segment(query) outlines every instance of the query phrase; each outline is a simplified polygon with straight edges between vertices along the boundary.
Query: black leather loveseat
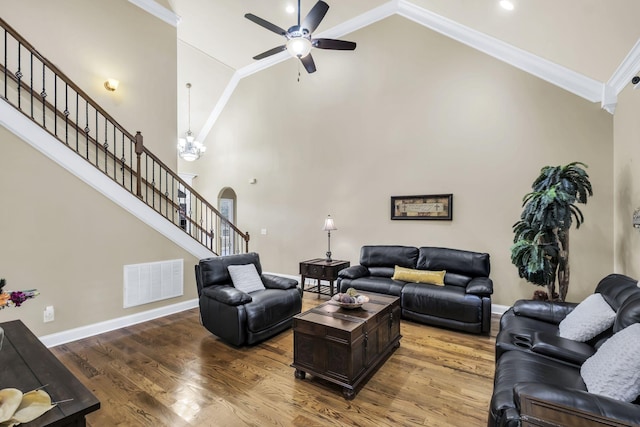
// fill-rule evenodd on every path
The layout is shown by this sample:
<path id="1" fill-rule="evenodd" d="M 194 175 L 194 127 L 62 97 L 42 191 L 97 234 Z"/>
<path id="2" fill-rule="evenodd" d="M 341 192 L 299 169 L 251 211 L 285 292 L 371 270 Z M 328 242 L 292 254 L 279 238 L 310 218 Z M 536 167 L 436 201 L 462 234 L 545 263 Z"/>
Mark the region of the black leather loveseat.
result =
<path id="1" fill-rule="evenodd" d="M 361 247 L 360 264 L 341 270 L 338 275 L 338 288 L 342 293 L 351 287 L 359 290 L 399 296 L 401 300 L 402 317 L 413 321 L 475 333 L 489 333 L 491 322 L 491 295 L 493 291 L 493 283 L 489 277 L 490 263 L 488 254 L 446 248 L 373 245 Z M 415 283 L 393 279 L 396 266 L 423 271 L 446 271 L 444 278 L 444 286 L 425 283 Z"/>
<path id="2" fill-rule="evenodd" d="M 301 293 L 296 280 L 278 276 L 263 274 L 258 253 L 248 253 L 202 259 L 195 267 L 196 281 L 198 290 L 201 322 L 212 333 L 229 343 L 237 346 L 254 344 L 291 327 L 295 315 L 301 312 Z M 235 288 L 228 270 L 229 265 L 238 266 L 253 264 L 265 288 L 248 293 Z"/>
<path id="3" fill-rule="evenodd" d="M 595 289 L 615 313 L 615 319 L 613 325 L 585 342 L 560 337 L 560 323 L 579 305 L 575 303 L 519 300 L 501 317 L 500 330 L 496 339 L 496 363 L 493 394 L 490 406 L 488 427 L 519 426 L 528 415 L 522 413 L 524 395 L 539 400 L 547 407 L 553 408 L 548 414 L 555 416 L 564 410 L 563 421 L 549 419 L 547 424 L 534 425 L 585 425 L 589 419 L 600 422 L 617 421 L 621 424 L 609 423 L 605 425 L 640 425 L 640 407 L 637 400 L 632 403 L 589 392 L 583 378 L 582 366 L 615 334 L 640 321 L 640 289 L 636 280 L 623 275 L 613 274 L 601 280 Z M 618 354 L 610 360 L 611 364 L 619 363 Z"/>

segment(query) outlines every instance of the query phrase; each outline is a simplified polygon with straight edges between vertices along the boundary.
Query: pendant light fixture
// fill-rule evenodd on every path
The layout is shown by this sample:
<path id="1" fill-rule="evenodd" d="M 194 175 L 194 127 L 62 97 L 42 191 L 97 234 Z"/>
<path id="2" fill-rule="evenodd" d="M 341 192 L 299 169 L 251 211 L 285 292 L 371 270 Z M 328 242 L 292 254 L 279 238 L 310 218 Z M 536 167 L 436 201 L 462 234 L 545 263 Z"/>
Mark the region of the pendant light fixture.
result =
<path id="1" fill-rule="evenodd" d="M 200 142 L 195 140 L 195 139 L 190 128 L 191 123 L 190 120 L 190 96 L 191 84 L 187 82 L 186 86 L 188 90 L 188 129 L 185 138 L 180 138 L 177 146 L 178 150 L 179 156 L 186 161 L 195 161 L 206 151 L 206 147 Z"/>

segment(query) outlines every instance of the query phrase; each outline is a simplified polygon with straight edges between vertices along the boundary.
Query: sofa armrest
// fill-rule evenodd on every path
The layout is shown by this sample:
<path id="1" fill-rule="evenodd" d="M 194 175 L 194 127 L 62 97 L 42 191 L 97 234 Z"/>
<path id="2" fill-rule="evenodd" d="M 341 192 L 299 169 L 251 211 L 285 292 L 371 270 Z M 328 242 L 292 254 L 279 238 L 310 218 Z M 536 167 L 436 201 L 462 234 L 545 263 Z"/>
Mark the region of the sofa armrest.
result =
<path id="1" fill-rule="evenodd" d="M 252 298 L 250 295 L 231 286 L 210 286 L 204 288 L 201 295 L 210 298 L 227 305 L 236 306 L 245 304 L 251 302 Z"/>
<path id="2" fill-rule="evenodd" d="M 555 324 L 559 324 L 577 305 L 576 303 L 562 302 L 552 301 L 554 302 L 534 300 L 519 300 L 514 303 L 513 308 L 515 315 L 524 316 L 544 321 Z"/>
<path id="3" fill-rule="evenodd" d="M 488 277 L 477 277 L 470 281 L 466 288 L 466 294 L 473 294 L 481 296 L 487 296 L 493 294 L 493 284 L 492 280 Z"/>
<path id="4" fill-rule="evenodd" d="M 261 278 L 265 287 L 272 289 L 279 289 L 284 290 L 289 289 L 296 288 L 299 284 L 297 280 L 285 277 L 268 274 L 262 274 Z"/>
<path id="5" fill-rule="evenodd" d="M 369 270 L 365 267 L 361 265 L 356 265 L 340 270 L 338 273 L 338 277 L 341 278 L 351 279 L 355 279 L 369 275 Z"/>
<path id="6" fill-rule="evenodd" d="M 541 421 L 547 421 L 555 425 L 554 417 L 560 416 L 563 423 L 568 421 L 567 417 L 571 417 L 575 422 L 575 426 L 598 425 L 607 420 L 606 425 L 615 426 L 635 426 L 640 425 L 640 406 L 634 404 L 613 399 L 587 392 L 582 390 L 559 387 L 540 383 L 525 382 L 516 384 L 514 388 L 514 400 L 520 411 L 521 418 L 525 419 L 529 417 L 538 420 L 542 417 L 550 417 Z M 544 412 L 539 410 L 544 408 Z"/>

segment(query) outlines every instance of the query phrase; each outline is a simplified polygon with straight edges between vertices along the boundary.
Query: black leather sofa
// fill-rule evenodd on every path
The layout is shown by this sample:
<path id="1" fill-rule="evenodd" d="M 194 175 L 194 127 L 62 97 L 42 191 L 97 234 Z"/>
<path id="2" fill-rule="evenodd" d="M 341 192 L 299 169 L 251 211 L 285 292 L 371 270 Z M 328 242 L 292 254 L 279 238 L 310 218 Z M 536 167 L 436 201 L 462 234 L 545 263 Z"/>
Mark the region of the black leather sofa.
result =
<path id="1" fill-rule="evenodd" d="M 431 247 L 416 247 L 385 245 L 370 245 L 361 247 L 360 264 L 341 270 L 338 275 L 338 288 L 342 293 L 351 287 L 359 290 L 399 296 L 401 300 L 401 310 L 403 318 L 431 325 L 455 329 L 467 332 L 488 334 L 491 326 L 491 295 L 493 291 L 493 283 L 489 277 L 490 269 L 489 254 L 454 249 Z M 395 266 L 421 270 L 446 270 L 443 286 L 421 283 L 412 283 L 392 279 Z"/>
<path id="2" fill-rule="evenodd" d="M 196 280 L 198 291 L 201 320 L 203 326 L 215 335 L 235 346 L 255 344 L 291 327 L 295 315 L 301 312 L 302 303 L 300 289 L 296 280 L 262 273 L 259 257 L 257 253 L 250 253 L 201 259 L 195 267 Z M 254 264 L 266 289 L 246 293 L 234 287 L 227 268 L 230 265 L 245 265 Z"/>
<path id="3" fill-rule="evenodd" d="M 488 419 L 488 427 L 521 426 L 521 399 L 526 395 L 580 416 L 595 417 L 600 420 L 615 420 L 625 425 L 640 425 L 640 402 L 629 403 L 588 392 L 580 371 L 581 366 L 609 338 L 629 325 L 640 322 L 640 289 L 636 280 L 620 274 L 612 274 L 601 280 L 595 289 L 616 313 L 614 325 L 585 343 L 559 337 L 559 324 L 578 304 L 574 303 L 519 300 L 502 315 L 500 323 L 500 330 L 496 338 L 496 363 L 493 392 Z"/>

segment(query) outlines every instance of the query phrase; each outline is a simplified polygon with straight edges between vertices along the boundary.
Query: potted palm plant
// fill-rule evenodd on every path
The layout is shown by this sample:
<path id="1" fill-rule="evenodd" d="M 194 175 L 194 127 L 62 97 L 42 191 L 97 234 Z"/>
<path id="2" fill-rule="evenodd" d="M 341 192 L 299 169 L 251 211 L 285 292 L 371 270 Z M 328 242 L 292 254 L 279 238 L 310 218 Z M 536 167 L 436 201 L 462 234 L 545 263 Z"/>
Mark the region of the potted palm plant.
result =
<path id="1" fill-rule="evenodd" d="M 511 261 L 518 268 L 519 276 L 536 285 L 546 287 L 548 299 L 564 301 L 568 292 L 570 271 L 569 266 L 569 231 L 575 220 L 576 230 L 584 221 L 584 216 L 575 203 L 587 204 L 587 197 L 594 195 L 588 175 L 584 169 L 587 165 L 580 162 L 575 162 L 562 166 L 545 166 L 532 185 L 532 191 L 523 197 L 523 211 L 519 221 L 513 225 L 514 243 L 511 248 Z M 556 279 L 558 284 L 558 290 L 556 293 Z"/>

